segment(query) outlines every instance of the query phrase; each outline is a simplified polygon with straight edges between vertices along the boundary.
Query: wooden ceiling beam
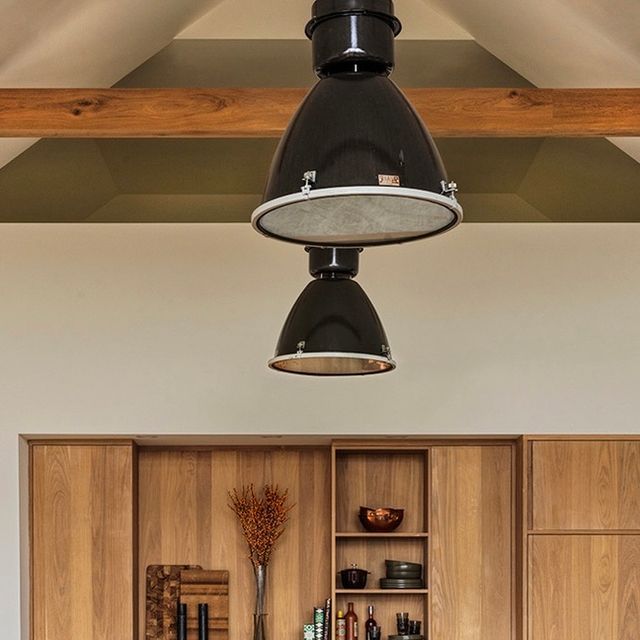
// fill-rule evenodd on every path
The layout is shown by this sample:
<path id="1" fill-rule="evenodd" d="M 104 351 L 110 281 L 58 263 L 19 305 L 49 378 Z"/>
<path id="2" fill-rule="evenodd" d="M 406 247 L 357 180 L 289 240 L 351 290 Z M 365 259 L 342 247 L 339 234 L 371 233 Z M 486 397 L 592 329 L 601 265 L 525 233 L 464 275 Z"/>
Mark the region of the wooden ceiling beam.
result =
<path id="1" fill-rule="evenodd" d="M 258 88 L 228 88 L 186 89 L 0 89 L 0 137 L 136 138 L 264 138 L 279 137 L 306 93 L 304 89 Z M 640 89 L 584 89 L 422 88 L 405 90 L 408 97 L 435 137 L 593 137 L 640 136 Z"/>

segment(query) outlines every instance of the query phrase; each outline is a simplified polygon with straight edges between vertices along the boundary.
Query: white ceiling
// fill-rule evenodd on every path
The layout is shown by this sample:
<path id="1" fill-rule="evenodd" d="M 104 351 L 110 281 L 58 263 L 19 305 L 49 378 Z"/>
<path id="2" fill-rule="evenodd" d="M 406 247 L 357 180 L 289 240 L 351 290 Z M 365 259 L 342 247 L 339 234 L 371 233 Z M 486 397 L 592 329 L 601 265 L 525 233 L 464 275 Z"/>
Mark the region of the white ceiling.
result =
<path id="1" fill-rule="evenodd" d="M 0 28 L 0 87 L 50 86 L 110 86 L 169 43 L 173 38 L 262 39 L 302 38 L 302 28 L 309 15 L 310 0 L 119 0 L 4 0 Z M 640 77 L 640 1 L 629 0 L 522 0 L 515 4 L 512 0 L 396 0 L 396 10 L 404 25 L 403 37 L 411 39 L 473 39 L 537 86 L 575 87 L 638 86 Z M 5 164 L 31 142 L 23 140 L 3 140 L 0 146 L 0 165 Z M 640 139 L 621 141 L 620 146 L 640 161 Z"/>

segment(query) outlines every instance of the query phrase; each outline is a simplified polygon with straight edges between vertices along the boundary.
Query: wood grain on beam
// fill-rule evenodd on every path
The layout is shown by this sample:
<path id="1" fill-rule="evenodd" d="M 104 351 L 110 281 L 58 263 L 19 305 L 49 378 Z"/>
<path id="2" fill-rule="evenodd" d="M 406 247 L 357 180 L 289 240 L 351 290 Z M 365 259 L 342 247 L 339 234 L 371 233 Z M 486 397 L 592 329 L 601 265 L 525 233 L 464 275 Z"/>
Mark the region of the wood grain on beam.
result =
<path id="1" fill-rule="evenodd" d="M 151 138 L 155 137 L 242 138 L 279 137 L 305 94 L 305 89 L 281 89 L 261 88 L 223 89 L 0 89 L 0 137 Z M 437 88 L 433 89 L 410 89 L 405 92 L 434 135 L 438 137 L 563 137 L 640 136 L 640 89 L 452 89 Z"/>

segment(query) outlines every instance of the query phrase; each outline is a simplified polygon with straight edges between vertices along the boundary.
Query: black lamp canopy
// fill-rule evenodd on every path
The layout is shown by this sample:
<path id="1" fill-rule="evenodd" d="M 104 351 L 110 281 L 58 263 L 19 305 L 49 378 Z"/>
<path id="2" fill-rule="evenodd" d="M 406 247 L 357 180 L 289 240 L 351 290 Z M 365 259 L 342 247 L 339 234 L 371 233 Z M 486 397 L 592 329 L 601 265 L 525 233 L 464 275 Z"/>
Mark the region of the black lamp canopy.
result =
<path id="1" fill-rule="evenodd" d="M 395 16 L 392 0 L 316 0 L 305 32 L 312 39 L 314 68 L 320 79 L 307 96 L 289 124 L 274 156 L 262 203 L 252 214 L 252 224 L 259 232 L 277 239 L 306 245 L 360 247 L 404 242 L 439 234 L 456 226 L 462 220 L 462 210 L 455 197 L 456 185 L 449 181 L 435 144 L 421 120 L 401 91 L 388 77 L 394 66 L 394 38 L 402 27 Z"/>
<path id="2" fill-rule="evenodd" d="M 384 329 L 376 311 L 363 289 L 352 278 L 358 274 L 359 248 L 330 248 L 308 247 L 309 257 L 309 270 L 314 280 L 308 284 L 296 301 L 285 322 L 277 344 L 275 355 L 268 363 L 270 368 L 290 373 L 323 376 L 349 376 L 381 373 L 395 369 Z"/>

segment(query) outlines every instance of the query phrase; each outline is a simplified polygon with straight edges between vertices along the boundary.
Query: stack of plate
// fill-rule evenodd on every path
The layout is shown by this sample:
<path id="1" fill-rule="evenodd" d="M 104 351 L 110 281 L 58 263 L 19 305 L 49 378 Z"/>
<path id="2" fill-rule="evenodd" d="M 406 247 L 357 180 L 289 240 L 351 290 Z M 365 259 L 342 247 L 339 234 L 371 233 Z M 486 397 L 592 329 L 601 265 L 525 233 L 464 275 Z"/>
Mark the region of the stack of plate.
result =
<path id="1" fill-rule="evenodd" d="M 392 560 L 385 560 L 386 570 L 386 578 L 380 579 L 380 587 L 383 589 L 420 589 L 424 587 L 424 583 L 422 579 L 422 565 L 417 563 Z"/>

